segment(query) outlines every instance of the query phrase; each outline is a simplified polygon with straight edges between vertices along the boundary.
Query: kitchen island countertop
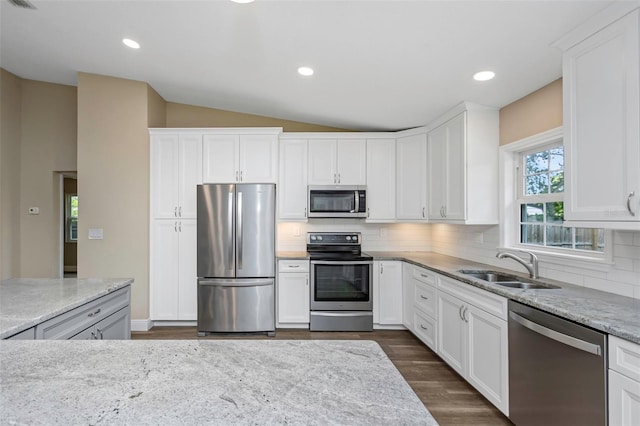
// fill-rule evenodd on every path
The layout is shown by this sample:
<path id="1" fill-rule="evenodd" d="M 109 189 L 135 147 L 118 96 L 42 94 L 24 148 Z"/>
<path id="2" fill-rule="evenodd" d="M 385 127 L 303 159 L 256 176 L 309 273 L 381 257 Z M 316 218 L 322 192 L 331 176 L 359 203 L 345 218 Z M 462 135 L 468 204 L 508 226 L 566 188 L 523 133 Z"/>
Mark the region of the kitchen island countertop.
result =
<path id="1" fill-rule="evenodd" d="M 265 424 L 313 425 L 347 424 L 356 425 L 396 424 L 411 425 L 438 425 L 434 419 L 377 343 L 370 341 L 287 341 L 265 340 L 137 341 L 0 341 L 0 378 L 2 385 L 0 396 L 0 424 L 168 424 L 240 424 L 244 425 Z"/>
<path id="2" fill-rule="evenodd" d="M 133 283 L 133 278 L 91 278 L 83 279 L 71 278 L 57 279 L 35 278 L 24 278 L 22 279 L 9 279 L 0 281 L 0 339 L 11 336 L 79 306 Z"/>

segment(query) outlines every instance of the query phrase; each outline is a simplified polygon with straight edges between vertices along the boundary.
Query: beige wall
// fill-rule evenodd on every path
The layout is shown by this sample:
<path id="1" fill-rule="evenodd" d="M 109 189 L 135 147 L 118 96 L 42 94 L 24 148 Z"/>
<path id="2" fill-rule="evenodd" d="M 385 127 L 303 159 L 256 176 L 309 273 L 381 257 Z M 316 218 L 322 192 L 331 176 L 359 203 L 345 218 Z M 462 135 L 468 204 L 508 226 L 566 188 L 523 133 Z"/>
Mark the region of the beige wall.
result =
<path id="1" fill-rule="evenodd" d="M 76 170 L 76 87 L 28 80 L 22 80 L 20 188 L 20 277 L 60 277 L 61 236 L 60 225 L 62 221 L 61 210 L 61 181 L 59 172 Z M 27 214 L 29 207 L 37 207 L 41 210 L 37 216 Z"/>
<path id="2" fill-rule="evenodd" d="M 166 108 L 167 114 L 166 127 L 276 127 L 282 127 L 285 132 L 322 132 L 349 131 L 351 130 L 342 129 L 273 118 L 268 117 L 194 106 L 168 102 Z"/>
<path id="3" fill-rule="evenodd" d="M 80 203 L 78 253 L 78 277 L 131 277 L 136 280 L 132 288 L 132 318 L 137 319 L 149 318 L 148 286 L 149 216 L 149 183 L 148 84 L 141 82 L 83 73 L 78 73 L 78 192 Z M 88 228 L 102 228 L 105 237 L 101 240 L 88 240 Z"/>
<path id="4" fill-rule="evenodd" d="M 562 125 L 563 118 L 562 113 L 563 106 L 562 99 L 562 79 L 559 79 L 524 97 L 500 109 L 500 145 L 507 144 Z"/>
<path id="5" fill-rule="evenodd" d="M 152 128 L 157 127 L 166 127 L 167 103 L 151 86 L 147 86 L 147 90 L 148 112 L 148 127 Z"/>
<path id="6" fill-rule="evenodd" d="M 1 94 L 0 103 L 0 279 L 15 277 L 19 275 L 20 261 L 20 238 L 19 230 L 20 170 L 21 106 L 21 85 L 22 79 L 0 68 L 0 90 Z"/>

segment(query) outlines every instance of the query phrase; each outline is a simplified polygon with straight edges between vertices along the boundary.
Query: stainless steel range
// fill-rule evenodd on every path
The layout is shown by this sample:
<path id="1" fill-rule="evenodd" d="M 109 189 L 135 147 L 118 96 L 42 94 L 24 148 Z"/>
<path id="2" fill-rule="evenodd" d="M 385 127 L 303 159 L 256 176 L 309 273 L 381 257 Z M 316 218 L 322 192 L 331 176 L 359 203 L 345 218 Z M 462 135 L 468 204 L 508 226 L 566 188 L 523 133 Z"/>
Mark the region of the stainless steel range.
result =
<path id="1" fill-rule="evenodd" d="M 310 323 L 310 331 L 373 331 L 372 273 L 373 258 L 361 252 L 361 234 L 357 232 L 310 232 L 307 236 L 307 251 L 309 255 L 311 268 Z"/>

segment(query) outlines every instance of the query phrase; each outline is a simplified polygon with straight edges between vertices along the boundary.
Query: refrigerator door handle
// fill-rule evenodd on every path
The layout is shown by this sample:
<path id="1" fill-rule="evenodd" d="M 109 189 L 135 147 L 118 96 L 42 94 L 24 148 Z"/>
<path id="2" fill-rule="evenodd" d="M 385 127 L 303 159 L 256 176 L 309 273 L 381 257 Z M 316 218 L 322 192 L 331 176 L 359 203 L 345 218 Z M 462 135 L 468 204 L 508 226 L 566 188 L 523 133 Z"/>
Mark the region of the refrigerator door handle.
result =
<path id="1" fill-rule="evenodd" d="M 266 279 L 202 279 L 198 280 L 198 284 L 202 286 L 232 287 L 252 287 L 272 285 L 274 284 L 274 278 L 268 278 Z"/>
<path id="2" fill-rule="evenodd" d="M 237 196 L 237 216 L 238 214 L 237 223 L 237 227 L 238 237 L 237 241 L 238 259 L 238 268 L 239 270 L 243 269 L 243 193 L 240 191 L 238 191 Z"/>
<path id="3" fill-rule="evenodd" d="M 228 221 L 228 240 L 229 262 L 229 270 L 233 270 L 233 261 L 234 257 L 233 248 L 234 244 L 233 243 L 233 193 L 231 190 L 228 194 L 228 217 L 227 215 Z"/>

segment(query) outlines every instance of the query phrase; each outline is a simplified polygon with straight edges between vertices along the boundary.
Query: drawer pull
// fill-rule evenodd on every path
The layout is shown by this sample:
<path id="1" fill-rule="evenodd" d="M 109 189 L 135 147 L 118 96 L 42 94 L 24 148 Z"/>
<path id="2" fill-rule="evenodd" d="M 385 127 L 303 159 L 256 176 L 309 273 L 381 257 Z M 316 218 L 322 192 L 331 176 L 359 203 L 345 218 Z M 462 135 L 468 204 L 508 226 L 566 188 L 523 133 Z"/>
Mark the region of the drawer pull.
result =
<path id="1" fill-rule="evenodd" d="M 421 294 L 420 297 L 425 300 L 429 300 L 429 298 Z"/>
<path id="2" fill-rule="evenodd" d="M 420 323 L 420 327 L 424 330 L 428 330 L 428 328 L 421 324 Z"/>
<path id="3" fill-rule="evenodd" d="M 94 312 L 88 314 L 89 317 L 92 317 L 100 313 L 101 312 L 101 308 L 98 309 Z"/>
<path id="4" fill-rule="evenodd" d="M 292 268 L 298 268 L 301 266 L 299 265 L 290 265 L 287 267 Z"/>
<path id="5" fill-rule="evenodd" d="M 420 273 L 420 276 L 424 278 L 429 278 L 429 276 L 423 273 Z"/>

